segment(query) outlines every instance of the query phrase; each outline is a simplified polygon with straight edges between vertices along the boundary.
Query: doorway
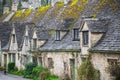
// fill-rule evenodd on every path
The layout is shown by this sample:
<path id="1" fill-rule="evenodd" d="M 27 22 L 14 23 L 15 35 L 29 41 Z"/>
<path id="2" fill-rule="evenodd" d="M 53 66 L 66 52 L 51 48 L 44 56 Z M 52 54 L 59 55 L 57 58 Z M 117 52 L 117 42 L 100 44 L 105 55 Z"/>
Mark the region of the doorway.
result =
<path id="1" fill-rule="evenodd" d="M 7 61 L 7 54 L 4 54 L 4 67 L 6 67 Z"/>
<path id="2" fill-rule="evenodd" d="M 70 59 L 70 72 L 71 80 L 75 80 L 75 59 Z"/>

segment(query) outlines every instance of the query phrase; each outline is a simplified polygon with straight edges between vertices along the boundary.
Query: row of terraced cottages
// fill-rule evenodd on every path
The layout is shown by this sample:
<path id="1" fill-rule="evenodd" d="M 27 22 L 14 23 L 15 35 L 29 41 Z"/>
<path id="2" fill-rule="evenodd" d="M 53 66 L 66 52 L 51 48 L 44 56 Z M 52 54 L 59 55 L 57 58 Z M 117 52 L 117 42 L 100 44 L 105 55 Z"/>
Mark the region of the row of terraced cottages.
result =
<path id="1" fill-rule="evenodd" d="M 61 24 L 54 29 L 48 29 L 44 28 L 41 26 L 35 26 L 34 24 L 30 23 L 26 23 L 22 24 L 18 23 L 12 24 L 7 22 L 3 23 L 0 23 L 0 31 L 1 59 L 1 64 L 4 68 L 10 62 L 15 62 L 15 66 L 19 69 L 23 69 L 24 68 L 26 63 L 31 62 L 37 63 L 37 64 L 41 66 L 48 67 L 52 73 L 59 76 L 60 80 L 61 80 L 66 77 L 68 77 L 72 80 L 77 80 L 77 70 L 81 63 L 86 57 L 89 54 L 91 54 L 91 61 L 93 65 L 96 69 L 100 71 L 100 79 L 103 80 L 111 80 L 110 74 L 106 71 L 106 68 L 111 64 L 113 65 L 119 62 L 120 56 L 120 55 L 115 53 L 119 53 L 120 49 L 120 26 L 119 24 L 115 25 L 113 23 L 119 20 L 117 16 L 115 21 L 110 20 L 92 19 L 85 19 L 81 22 L 81 26 L 73 27 L 71 30 L 70 26 L 72 22 L 69 22 L 65 23 L 67 20 L 63 23 L 65 24 Z"/>

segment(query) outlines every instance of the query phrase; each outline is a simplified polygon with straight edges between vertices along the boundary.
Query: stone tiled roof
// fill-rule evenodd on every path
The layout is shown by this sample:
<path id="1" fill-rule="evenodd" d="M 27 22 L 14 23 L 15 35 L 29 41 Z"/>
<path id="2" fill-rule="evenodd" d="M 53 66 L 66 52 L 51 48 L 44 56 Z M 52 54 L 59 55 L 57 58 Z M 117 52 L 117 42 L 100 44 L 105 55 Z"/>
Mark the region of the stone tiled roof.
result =
<path id="1" fill-rule="evenodd" d="M 66 18 L 68 19 L 63 19 L 65 20 L 61 21 L 62 22 L 57 25 L 57 30 L 68 30 L 72 27 L 74 23 L 74 19 L 72 18 Z"/>
<path id="2" fill-rule="evenodd" d="M 90 31 L 93 32 L 106 32 L 108 27 L 109 21 L 110 20 L 101 20 L 103 19 L 99 20 L 100 19 L 96 20 L 87 19 L 84 21 L 88 23 L 87 24 L 89 28 Z"/>
<path id="3" fill-rule="evenodd" d="M 113 23 L 113 22 L 115 18 L 116 17 L 111 17 L 114 15 L 116 15 L 116 11 L 120 10 L 119 9 L 119 5 L 115 12 L 112 11 L 112 7 L 111 7 L 107 4 L 103 5 L 105 6 L 100 6 L 101 9 L 98 10 L 94 8 L 97 8 L 98 5 L 100 5 L 99 1 L 95 0 L 94 1 L 90 1 L 81 12 L 80 11 L 79 17 L 75 24 L 74 24 L 73 28 L 79 28 L 83 25 L 80 25 L 84 22 L 82 22 L 83 20 L 82 16 L 86 16 L 87 17 L 92 16 L 92 18 L 108 18 L 113 21 L 110 21 L 111 22 Z M 55 32 L 53 35 L 43 46 L 39 48 L 40 51 L 49 50 L 61 50 L 65 49 L 63 50 L 76 49 L 80 49 L 80 45 L 79 43 L 81 42 L 77 41 L 73 41 L 72 30 L 68 32 L 62 40 L 58 41 L 55 40 Z M 106 20 L 108 21 L 102 20 L 94 21 L 88 20 L 90 21 L 87 21 L 90 28 L 91 32 L 103 32 L 107 34 L 110 31 L 108 31 L 110 28 L 109 24 L 110 25 L 109 20 Z M 59 20 L 57 23 L 53 23 L 55 22 L 54 18 L 53 20 L 51 20 L 50 24 L 48 23 L 46 27 L 56 29 L 64 30 L 63 26 L 64 28 L 64 26 L 62 22 L 62 21 Z M 101 44 L 97 44 L 100 46 L 96 47 L 96 51 L 97 49 L 100 50 L 104 49 L 109 50 L 108 48 L 110 45 L 103 42 L 102 46 Z M 120 19 L 117 19 L 115 23 L 117 23 L 113 25 L 112 24 L 111 30 L 113 30 L 113 26 L 115 26 L 116 25 Z M 103 46 L 106 45 L 104 44 L 108 45 L 108 46 L 104 48 Z M 120 0 L 117 0 L 119 4 Z M 103 40 L 106 39 L 108 38 L 103 38 L 105 39 L 102 38 Z M 114 40 L 112 42 L 112 39 L 110 39 L 112 43 Z M 108 35 L 111 36 L 113 35 Z M 101 40 L 100 42 L 102 43 Z M 114 44 L 116 44 L 115 42 Z"/>
<path id="4" fill-rule="evenodd" d="M 29 39 L 32 39 L 35 26 L 33 23 L 26 23 L 27 26 L 28 24 L 28 33 Z"/>
<path id="5" fill-rule="evenodd" d="M 93 47 L 89 50 L 91 51 L 102 52 L 120 52 L 120 11 L 119 11 L 111 15 L 108 16 L 112 17 L 109 19 L 111 19 L 109 24 L 108 31 L 107 32 L 104 36 L 98 43 L 99 44 L 95 44 L 97 45 Z M 118 9 L 120 10 L 120 8 Z"/>
<path id="6" fill-rule="evenodd" d="M 23 43 L 25 33 L 26 25 L 28 25 L 28 33 L 29 39 L 31 39 L 33 35 L 34 28 L 34 24 L 30 23 L 25 23 L 21 24 L 19 23 L 15 23 L 15 29 L 17 41 L 18 46 L 19 50 L 21 50 Z"/>
<path id="7" fill-rule="evenodd" d="M 25 24 L 15 23 L 15 31 L 17 40 L 18 48 L 21 49 L 22 47 L 24 37 L 25 31 Z"/>
<path id="8" fill-rule="evenodd" d="M 9 45 L 10 37 L 12 29 L 11 24 L 7 22 L 3 23 L 0 23 L 0 36 L 1 44 L 1 48 L 4 50 L 8 50 L 9 49 Z"/>
<path id="9" fill-rule="evenodd" d="M 72 30 L 67 32 L 66 33 L 66 34 L 63 39 L 59 40 L 61 41 L 56 41 L 55 38 L 55 33 L 53 34 L 51 38 L 49 38 L 49 39 L 43 46 L 38 49 L 41 51 L 51 51 L 64 50 L 62 51 L 71 50 L 80 50 L 80 46 L 79 41 L 73 41 Z"/>
<path id="10" fill-rule="evenodd" d="M 38 29 L 36 33 L 37 33 L 37 38 L 41 40 L 48 40 L 50 37 L 49 31 L 48 30 L 44 30 Z"/>
<path id="11" fill-rule="evenodd" d="M 108 6 L 108 4 L 103 6 L 102 5 L 100 10 L 95 10 L 95 8 L 99 7 L 99 1 L 96 0 L 90 1 L 88 3 L 82 11 L 81 11 L 78 19 L 74 25 L 73 28 L 80 28 L 83 20 L 82 16 L 87 16 L 87 17 L 91 16 L 95 17 L 100 18 L 108 17 L 110 20 L 109 26 L 108 24 L 109 23 L 103 20 L 101 21 L 95 21 L 87 20 L 87 22 L 91 32 L 106 32 L 105 36 L 101 39 L 97 45 L 91 48 L 93 49 L 90 50 L 97 51 L 119 51 L 120 49 L 120 41 L 119 36 L 120 31 L 119 33 L 120 21 L 120 7 L 118 6 L 118 12 L 112 12 L 112 7 Z M 61 8 L 58 12 L 58 14 L 51 18 L 43 20 L 43 24 L 38 25 L 42 27 L 43 25 L 45 29 L 46 30 L 42 30 L 38 29 L 37 32 L 37 36 L 39 39 L 43 39 L 47 40 L 45 44 L 39 48 L 40 51 L 49 50 L 79 50 L 80 48 L 80 42 L 78 41 L 73 41 L 73 34 L 72 30 L 68 31 L 68 29 L 72 23 L 71 24 L 71 20 L 66 20 L 65 24 L 63 20 L 63 22 L 59 19 L 58 18 L 60 14 L 60 13 L 64 12 L 64 8 Z M 25 29 L 25 25 L 27 24 L 16 24 L 16 28 L 15 26 L 16 31 L 16 35 L 19 48 L 21 48 L 24 37 Z M 3 40 L 2 47 L 6 46 L 8 43 L 10 37 L 11 28 L 11 27 L 3 27 L 2 28 L 0 32 L 0 38 L 4 38 L 1 40 Z M 67 30 L 65 36 L 60 41 L 56 41 L 55 38 L 55 31 L 51 38 L 49 35 L 49 29 L 52 29 L 57 30 L 55 29 L 63 30 Z M 31 39 L 33 34 L 34 29 L 35 28 L 31 26 L 30 28 L 29 26 L 29 33 Z M 117 0 L 119 5 L 120 4 L 120 0 Z M 4 37 L 3 36 L 3 35 L 8 35 Z M 6 31 L 9 28 L 10 28 L 8 31 Z M 41 20 L 37 22 L 41 22 Z M 5 32 L 9 32 L 7 33 Z"/>

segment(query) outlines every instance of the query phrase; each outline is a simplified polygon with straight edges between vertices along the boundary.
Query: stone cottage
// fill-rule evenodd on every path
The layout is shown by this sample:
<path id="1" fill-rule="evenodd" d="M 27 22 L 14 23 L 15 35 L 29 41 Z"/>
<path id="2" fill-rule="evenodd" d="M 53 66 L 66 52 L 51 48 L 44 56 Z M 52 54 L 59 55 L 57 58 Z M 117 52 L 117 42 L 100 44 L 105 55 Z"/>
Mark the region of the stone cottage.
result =
<path id="1" fill-rule="evenodd" d="M 8 58 L 7 60 L 7 55 L 10 43 L 9 45 L 9 39 L 11 35 L 12 29 L 12 27 L 8 26 L 11 24 L 7 23 L 0 23 L 0 33 L 1 31 L 0 36 L 0 48 L 1 52 L 0 50 L 1 54 L 1 66 L 7 67 L 6 66 L 6 65 Z M 4 27 L 3 28 L 3 26 L 4 26 Z"/>
<path id="2" fill-rule="evenodd" d="M 120 25 L 120 20 L 119 15 L 120 17 L 119 10 L 116 14 L 111 16 L 111 18 L 110 22 L 108 26 L 108 28 L 105 35 L 99 40 L 101 41 L 98 41 L 98 43 L 90 49 L 90 51 L 92 55 L 92 57 L 91 55 L 92 59 L 91 62 L 92 60 L 94 67 L 95 65 L 95 68 L 99 69 L 101 73 L 101 80 L 112 80 L 111 76 L 112 74 L 111 75 L 108 71 L 107 73 L 108 66 L 111 66 L 118 65 L 120 57 L 119 52 L 120 48 L 119 47 L 120 42 L 119 39 L 120 41 L 119 37 L 120 33 L 119 35 L 120 31 L 119 33 Z"/>
<path id="3" fill-rule="evenodd" d="M 115 12 L 117 13 L 110 15 L 112 14 L 109 14 L 109 18 L 103 19 L 84 19 L 83 23 L 80 30 L 80 36 L 81 52 L 81 59 L 83 59 L 89 54 L 91 54 L 91 61 L 93 65 L 96 69 L 100 71 L 100 80 L 113 80 L 113 78 L 112 74 L 110 74 L 109 66 L 119 65 L 119 57 L 120 59 L 119 50 L 120 50 L 119 47 L 119 35 L 120 23 L 119 25 L 120 20 L 119 16 L 119 11 Z"/>
<path id="4" fill-rule="evenodd" d="M 39 65 L 46 67 L 48 67 L 52 73 L 59 76 L 60 78 L 60 80 L 63 79 L 68 78 L 72 80 L 78 79 L 77 78 L 76 73 L 77 75 L 77 69 L 80 63 L 80 50 L 79 33 L 79 27 L 77 28 L 69 29 L 71 24 L 73 20 L 71 19 L 65 19 L 62 23 L 57 26 L 56 25 L 57 29 L 55 27 L 54 30 L 51 26 L 51 29 L 47 30 L 48 29 L 38 29 L 37 36 L 37 38 L 40 42 L 41 40 L 41 45 L 39 45 L 38 50 L 32 50 L 33 56 L 37 59 L 32 61 L 34 61 L 38 62 Z"/>
<path id="5" fill-rule="evenodd" d="M 119 8 L 120 10 L 120 6 L 113 5 L 107 5 L 111 2 L 107 1 L 104 6 L 100 4 L 101 0 L 100 1 L 94 0 L 88 0 L 85 5 L 80 4 L 84 7 L 80 10 L 79 15 L 75 20 L 73 16 L 67 16 L 67 18 L 65 18 L 67 14 L 68 15 L 71 15 L 63 12 L 69 11 L 69 8 L 75 12 L 70 12 L 73 13 L 77 13 L 73 9 L 77 7 L 71 8 L 70 4 L 62 5 L 58 11 L 56 9 L 58 8 L 51 7 L 47 12 L 45 16 L 39 20 L 37 20 L 37 21 L 36 27 L 30 20 L 28 20 L 28 23 L 16 23 L 13 25 L 10 23 L 1 23 L 0 30 L 0 37 L 1 43 L 0 41 L 1 47 L 0 46 L 1 52 L 1 59 L 2 57 L 1 63 L 3 67 L 7 67 L 5 66 L 10 62 L 15 62 L 16 68 L 17 66 L 20 70 L 24 68 L 26 63 L 31 62 L 33 62 L 41 66 L 48 67 L 52 73 L 59 76 L 60 80 L 66 78 L 70 80 L 77 80 L 77 70 L 81 63 L 90 53 L 91 57 L 91 61 L 93 65 L 96 69 L 100 71 L 100 79 L 103 80 L 111 80 L 111 76 L 109 72 L 107 72 L 107 67 L 108 69 L 109 65 L 119 63 L 119 34 L 120 18 L 119 20 L 120 13 Z M 33 12 L 27 19 L 32 19 L 34 16 Z M 53 16 L 48 14 L 54 14 L 51 12 L 56 12 Z M 21 20 L 17 22 L 25 22 L 20 19 Z M 118 4 L 120 1 L 118 0 L 117 1 Z M 59 0 L 53 0 L 56 1 L 61 1 Z M 68 1 L 70 0 L 66 0 L 64 1 Z M 77 6 L 78 8 L 78 5 L 74 5 Z M 44 15 L 39 15 L 42 16 Z"/>
<path id="6" fill-rule="evenodd" d="M 31 57 L 29 53 L 30 47 L 30 39 L 32 36 L 33 26 L 34 28 L 33 24 L 23 24 L 18 23 L 12 24 L 8 22 L 4 23 L 1 23 L 1 29 L 0 29 L 2 33 L 1 34 L 1 41 L 3 40 L 5 41 L 1 42 L 1 53 L 2 57 L 1 64 L 3 67 L 7 67 L 5 66 L 10 62 L 14 62 L 16 67 L 19 69 L 23 69 L 24 67 L 27 62 L 32 62 L 32 61 Z M 5 29 L 9 31 L 8 32 L 4 31 Z M 26 26 L 27 25 L 29 26 L 29 28 Z M 3 45 L 4 43 L 4 47 Z"/>

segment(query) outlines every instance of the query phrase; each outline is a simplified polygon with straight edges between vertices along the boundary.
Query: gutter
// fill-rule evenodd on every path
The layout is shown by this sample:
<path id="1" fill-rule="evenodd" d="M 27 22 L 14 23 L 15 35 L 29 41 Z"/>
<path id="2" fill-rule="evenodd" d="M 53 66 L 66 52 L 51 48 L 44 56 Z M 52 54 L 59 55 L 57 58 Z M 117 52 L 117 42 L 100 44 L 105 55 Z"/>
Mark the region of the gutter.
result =
<path id="1" fill-rule="evenodd" d="M 62 50 L 42 50 L 30 51 L 34 53 L 35 52 L 81 52 L 81 50 L 80 49 L 72 50 L 74 49 L 66 50 L 60 49 Z"/>
<path id="2" fill-rule="evenodd" d="M 88 50 L 90 53 L 113 53 L 120 54 L 120 51 L 116 51 L 106 50 L 107 51 L 103 50 L 90 50 L 92 49 Z"/>

